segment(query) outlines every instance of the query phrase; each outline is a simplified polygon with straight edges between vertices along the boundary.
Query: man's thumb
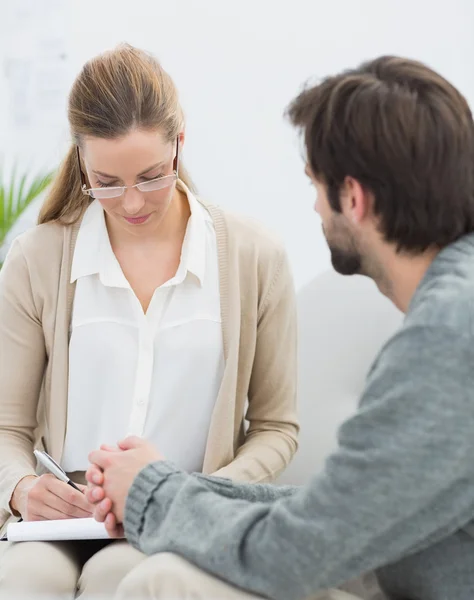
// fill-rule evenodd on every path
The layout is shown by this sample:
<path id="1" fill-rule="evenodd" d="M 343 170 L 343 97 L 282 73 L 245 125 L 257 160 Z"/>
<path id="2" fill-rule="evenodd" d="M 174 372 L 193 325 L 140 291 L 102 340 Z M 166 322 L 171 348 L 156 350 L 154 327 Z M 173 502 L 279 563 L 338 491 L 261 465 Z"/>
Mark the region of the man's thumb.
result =
<path id="1" fill-rule="evenodd" d="M 142 446 L 146 443 L 143 439 L 136 436 L 129 436 L 119 443 L 118 445 L 121 450 L 129 450 L 138 448 Z"/>

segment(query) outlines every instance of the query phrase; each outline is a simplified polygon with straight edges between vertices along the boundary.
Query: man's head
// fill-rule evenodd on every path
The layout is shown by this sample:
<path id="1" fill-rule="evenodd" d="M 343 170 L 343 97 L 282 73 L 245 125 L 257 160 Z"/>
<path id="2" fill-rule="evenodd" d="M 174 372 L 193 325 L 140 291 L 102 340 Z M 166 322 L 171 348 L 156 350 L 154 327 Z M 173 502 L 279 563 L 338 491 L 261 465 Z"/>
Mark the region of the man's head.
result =
<path id="1" fill-rule="evenodd" d="M 317 188 L 316 210 L 320 214 L 335 269 L 343 274 L 361 273 L 374 277 L 383 259 L 384 249 L 391 248 L 395 252 L 414 256 L 443 248 L 474 229 L 474 126 L 471 112 L 465 98 L 442 77 L 421 63 L 397 57 L 382 57 L 363 64 L 358 68 L 326 79 L 318 85 L 304 90 L 290 105 L 288 112 L 291 122 L 303 131 L 307 154 L 306 172 Z"/>

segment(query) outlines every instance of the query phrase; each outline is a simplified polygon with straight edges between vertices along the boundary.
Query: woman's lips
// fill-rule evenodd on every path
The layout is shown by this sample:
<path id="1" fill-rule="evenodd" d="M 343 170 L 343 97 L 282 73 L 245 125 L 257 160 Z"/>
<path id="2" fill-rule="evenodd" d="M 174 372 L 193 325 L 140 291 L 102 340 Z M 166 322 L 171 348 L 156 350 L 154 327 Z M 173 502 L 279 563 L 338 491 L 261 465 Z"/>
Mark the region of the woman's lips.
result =
<path id="1" fill-rule="evenodd" d="M 146 222 L 150 216 L 150 214 L 146 215 L 137 217 L 124 217 L 124 218 L 128 223 L 136 225 L 142 224 Z"/>

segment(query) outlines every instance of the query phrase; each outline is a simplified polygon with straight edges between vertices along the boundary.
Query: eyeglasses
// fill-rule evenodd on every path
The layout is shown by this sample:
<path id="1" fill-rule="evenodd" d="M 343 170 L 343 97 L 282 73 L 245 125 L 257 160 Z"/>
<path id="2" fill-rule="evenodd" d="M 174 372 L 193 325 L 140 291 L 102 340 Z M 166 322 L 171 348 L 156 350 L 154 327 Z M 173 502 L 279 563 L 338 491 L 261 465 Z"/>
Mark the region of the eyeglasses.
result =
<path id="1" fill-rule="evenodd" d="M 82 193 L 96 199 L 110 199 L 119 197 L 124 194 L 126 189 L 135 188 L 142 192 L 152 192 L 167 188 L 173 184 L 178 178 L 179 144 L 179 138 L 177 138 L 176 147 L 176 154 L 173 163 L 173 174 L 159 177 L 154 179 L 136 184 L 132 186 L 121 186 L 94 188 L 87 188 L 85 176 L 82 170 L 79 147 L 76 146 L 77 155 L 81 181 L 81 189 Z"/>

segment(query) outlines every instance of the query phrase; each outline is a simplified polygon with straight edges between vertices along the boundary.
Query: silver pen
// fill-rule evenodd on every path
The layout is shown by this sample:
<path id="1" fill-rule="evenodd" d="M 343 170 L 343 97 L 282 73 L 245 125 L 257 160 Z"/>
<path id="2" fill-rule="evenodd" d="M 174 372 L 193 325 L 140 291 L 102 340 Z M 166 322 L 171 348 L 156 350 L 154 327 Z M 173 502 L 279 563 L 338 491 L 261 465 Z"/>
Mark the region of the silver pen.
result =
<path id="1" fill-rule="evenodd" d="M 34 454 L 38 461 L 51 473 L 57 478 L 82 493 L 82 492 L 76 484 L 70 480 L 64 470 L 58 465 L 54 459 L 45 452 L 38 450 L 34 450 Z"/>

